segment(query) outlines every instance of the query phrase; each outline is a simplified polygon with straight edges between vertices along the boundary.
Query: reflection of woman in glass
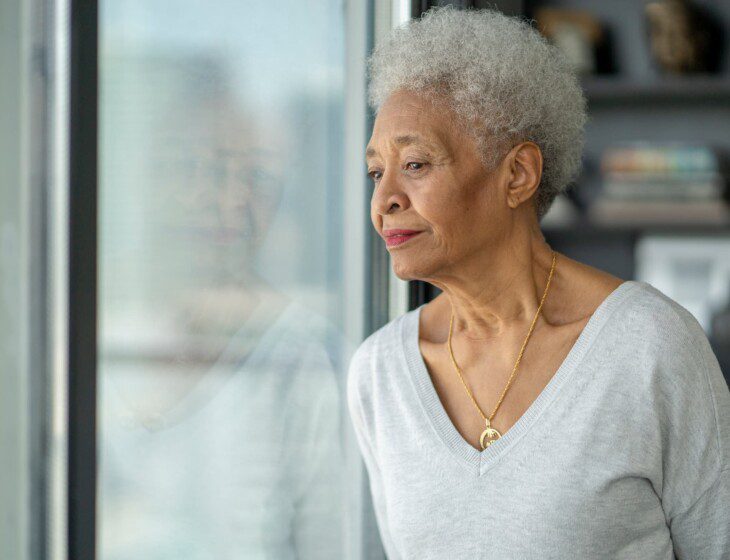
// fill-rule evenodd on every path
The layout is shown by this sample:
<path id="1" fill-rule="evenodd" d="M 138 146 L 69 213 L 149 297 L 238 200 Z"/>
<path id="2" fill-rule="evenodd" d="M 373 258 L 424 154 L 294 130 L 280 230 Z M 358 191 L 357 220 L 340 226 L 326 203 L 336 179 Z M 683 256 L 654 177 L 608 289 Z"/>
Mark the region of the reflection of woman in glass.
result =
<path id="1" fill-rule="evenodd" d="M 283 179 L 271 159 L 277 142 L 265 142 L 235 119 L 234 112 L 226 106 L 215 109 L 227 118 L 203 118 L 204 126 L 158 144 L 151 158 L 161 162 L 147 187 L 149 207 L 155 209 L 147 222 L 146 261 L 125 263 L 148 271 L 147 286 L 152 294 L 144 311 L 136 314 L 118 304 L 107 320 L 102 367 L 103 454 L 101 458 L 102 556 L 105 560 L 128 559 L 342 559 L 343 507 L 339 396 L 332 356 L 338 350 L 324 344 L 338 337 L 328 322 L 270 286 L 254 269 L 254 259 L 277 210 Z"/>

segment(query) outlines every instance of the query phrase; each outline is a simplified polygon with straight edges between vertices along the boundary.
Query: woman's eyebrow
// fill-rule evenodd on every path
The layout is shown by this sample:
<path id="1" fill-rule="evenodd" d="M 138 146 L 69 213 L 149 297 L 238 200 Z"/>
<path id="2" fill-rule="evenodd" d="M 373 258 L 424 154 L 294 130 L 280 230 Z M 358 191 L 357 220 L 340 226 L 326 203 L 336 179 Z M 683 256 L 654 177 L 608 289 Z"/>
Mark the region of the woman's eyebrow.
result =
<path id="1" fill-rule="evenodd" d="M 393 140 L 394 143 L 401 146 L 406 146 L 417 143 L 420 143 L 429 148 L 433 149 L 433 145 L 426 140 L 426 139 L 419 135 L 415 134 L 404 134 L 402 135 L 396 136 Z M 368 147 L 365 153 L 366 157 L 371 157 L 377 155 L 377 151 L 372 147 Z"/>

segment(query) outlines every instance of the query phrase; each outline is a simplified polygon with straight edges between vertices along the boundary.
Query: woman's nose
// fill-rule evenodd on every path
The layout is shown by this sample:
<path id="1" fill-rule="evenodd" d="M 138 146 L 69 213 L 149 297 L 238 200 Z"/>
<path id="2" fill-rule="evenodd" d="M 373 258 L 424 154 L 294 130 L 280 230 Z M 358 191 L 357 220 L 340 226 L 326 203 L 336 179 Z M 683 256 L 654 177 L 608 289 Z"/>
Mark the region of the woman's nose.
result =
<path id="1" fill-rule="evenodd" d="M 399 177 L 396 172 L 385 171 L 381 177 L 380 181 L 375 189 L 371 200 L 371 204 L 374 210 L 379 214 L 383 215 L 392 213 L 396 209 L 402 210 L 408 207 L 409 202 L 406 194 L 403 189 Z"/>

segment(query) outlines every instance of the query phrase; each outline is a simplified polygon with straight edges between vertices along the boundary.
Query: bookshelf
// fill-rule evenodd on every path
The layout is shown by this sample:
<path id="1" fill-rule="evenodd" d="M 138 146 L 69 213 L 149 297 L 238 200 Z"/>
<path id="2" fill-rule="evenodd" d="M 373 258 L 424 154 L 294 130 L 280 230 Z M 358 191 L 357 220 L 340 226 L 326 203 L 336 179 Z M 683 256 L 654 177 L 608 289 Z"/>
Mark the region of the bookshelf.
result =
<path id="1" fill-rule="evenodd" d="M 617 106 L 627 103 L 634 104 L 659 103 L 711 103 L 726 104 L 730 103 L 730 77 L 720 76 L 699 75 L 692 77 L 668 77 L 643 80 L 609 76 L 596 76 L 582 79 L 582 85 L 590 106 L 602 105 Z"/>

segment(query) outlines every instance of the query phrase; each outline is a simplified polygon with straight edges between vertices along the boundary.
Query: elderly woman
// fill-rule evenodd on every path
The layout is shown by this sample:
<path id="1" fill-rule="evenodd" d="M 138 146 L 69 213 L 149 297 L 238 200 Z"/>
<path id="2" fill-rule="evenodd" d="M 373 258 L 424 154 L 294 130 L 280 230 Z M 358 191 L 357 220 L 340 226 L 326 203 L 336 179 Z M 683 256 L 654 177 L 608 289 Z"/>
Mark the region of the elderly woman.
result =
<path id="1" fill-rule="evenodd" d="M 432 301 L 398 317 L 369 336 L 353 354 L 348 375 L 348 407 L 367 469 L 379 533 L 389 559 L 616 559 L 730 559 L 730 392 L 703 329 L 686 309 L 646 282 L 621 279 L 554 252 L 540 233 L 539 221 L 579 169 L 586 113 L 584 96 L 565 59 L 526 22 L 491 10 L 457 10 L 447 7 L 427 12 L 422 19 L 397 30 L 371 55 L 371 103 L 378 113 L 365 156 L 373 184 L 370 219 L 387 246 L 398 278 L 425 280 L 443 291 Z"/>

